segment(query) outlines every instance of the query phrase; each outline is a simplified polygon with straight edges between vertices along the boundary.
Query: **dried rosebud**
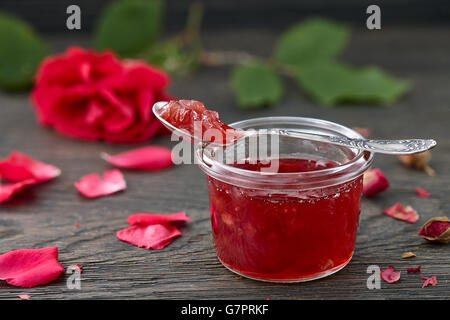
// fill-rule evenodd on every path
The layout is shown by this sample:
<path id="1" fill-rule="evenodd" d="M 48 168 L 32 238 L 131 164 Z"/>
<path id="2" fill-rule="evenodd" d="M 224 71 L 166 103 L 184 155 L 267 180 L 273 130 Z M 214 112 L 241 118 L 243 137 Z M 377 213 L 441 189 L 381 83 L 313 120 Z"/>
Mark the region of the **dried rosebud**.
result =
<path id="1" fill-rule="evenodd" d="M 389 182 L 387 178 L 384 174 L 380 169 L 372 169 L 374 170 L 369 170 L 364 173 L 363 178 L 363 194 L 367 197 L 371 197 L 376 195 L 386 190 L 389 186 Z"/>
<path id="2" fill-rule="evenodd" d="M 401 257 L 403 259 L 413 258 L 416 257 L 416 256 L 417 255 L 412 252 L 404 252 Z"/>
<path id="3" fill-rule="evenodd" d="M 405 207 L 400 203 L 398 202 L 392 206 L 388 208 L 384 209 L 383 213 L 396 219 L 404 221 L 411 223 L 416 223 L 419 219 L 419 215 L 411 206 L 407 206 Z"/>
<path id="4" fill-rule="evenodd" d="M 403 164 L 409 167 L 416 169 L 425 171 L 428 175 L 433 176 L 435 175 L 435 172 L 428 164 L 431 158 L 431 153 L 430 151 L 426 151 L 421 153 L 410 155 L 402 155 L 398 156 L 398 157 Z"/>
<path id="5" fill-rule="evenodd" d="M 368 138 L 371 134 L 371 130 L 369 128 L 363 127 L 353 127 L 351 128 L 365 138 Z"/>
<path id="6" fill-rule="evenodd" d="M 419 232 L 419 236 L 429 241 L 433 242 L 446 243 L 450 242 L 450 219 L 447 217 L 434 217 L 426 222 L 422 227 Z"/>

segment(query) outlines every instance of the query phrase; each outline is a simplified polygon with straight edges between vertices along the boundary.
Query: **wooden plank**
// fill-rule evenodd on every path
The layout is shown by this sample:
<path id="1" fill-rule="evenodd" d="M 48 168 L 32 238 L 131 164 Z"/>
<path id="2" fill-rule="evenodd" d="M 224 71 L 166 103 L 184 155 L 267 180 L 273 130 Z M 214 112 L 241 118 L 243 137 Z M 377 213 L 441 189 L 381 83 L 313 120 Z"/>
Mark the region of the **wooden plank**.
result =
<path id="1" fill-rule="evenodd" d="M 15 299 L 17 294 L 28 293 L 35 299 L 137 298 L 262 299 L 330 299 L 449 298 L 450 251 L 446 245 L 432 245 L 415 236 L 420 225 L 432 216 L 449 215 L 450 137 L 447 121 L 450 115 L 449 66 L 450 43 L 442 41 L 450 35 L 447 29 L 392 29 L 378 34 L 357 33 L 344 59 L 360 64 L 379 64 L 400 77 L 411 79 L 415 86 L 411 93 L 391 108 L 352 106 L 330 109 L 317 106 L 287 81 L 286 96 L 279 106 L 252 112 L 236 109 L 228 85 L 229 68 L 202 69 L 193 79 L 175 79 L 172 92 L 179 97 L 195 98 L 215 107 L 228 122 L 246 118 L 273 115 L 291 115 L 323 118 L 352 126 L 366 126 L 372 129 L 375 137 L 435 137 L 440 144 L 433 153 L 432 165 L 438 174 L 435 178 L 402 167 L 394 157 L 378 156 L 374 166 L 382 168 L 390 178 L 392 186 L 383 196 L 369 200 L 364 198 L 356 250 L 353 259 L 345 269 L 328 278 L 296 285 L 269 284 L 240 278 L 227 270 L 217 261 L 211 241 L 207 192 L 204 174 L 194 165 L 185 165 L 158 173 L 124 172 L 129 188 L 123 193 L 95 200 L 82 199 L 71 184 L 86 173 L 103 171 L 110 167 L 99 158 L 100 151 L 117 153 L 132 147 L 78 141 L 65 138 L 37 125 L 26 94 L 0 94 L 0 156 L 5 157 L 12 150 L 17 149 L 60 167 L 64 173 L 59 179 L 25 192 L 0 208 L 0 253 L 16 249 L 55 246 L 60 247 L 60 259 L 65 267 L 79 263 L 84 267 L 81 290 L 68 290 L 65 277 L 46 286 L 27 289 L 12 287 L 0 281 L 0 298 Z M 135 212 L 176 212 L 184 209 L 194 220 L 183 229 L 183 236 L 163 251 L 147 251 L 117 240 L 114 232 L 127 226 L 126 217 Z M 205 34 L 205 44 L 208 48 L 245 50 L 268 55 L 276 34 L 243 30 L 238 38 L 231 32 Z M 405 271 L 407 267 L 422 266 L 423 274 L 409 275 L 404 271 L 399 282 L 391 285 L 383 282 L 381 290 L 367 290 L 367 267 L 373 263 L 383 268 L 391 265 Z M 420 223 L 413 225 L 394 220 L 382 214 L 382 209 L 397 201 L 412 204 L 421 214 Z M 437 275 L 438 286 L 421 289 L 421 275 Z M 433 195 L 428 199 L 417 198 L 413 192 L 416 186 L 424 187 Z M 401 260 L 403 251 L 414 251 L 418 257 L 411 260 Z M 67 39 L 57 38 L 53 42 L 55 48 L 64 48 L 68 43 Z M 167 139 L 159 138 L 154 143 L 170 146 Z"/>

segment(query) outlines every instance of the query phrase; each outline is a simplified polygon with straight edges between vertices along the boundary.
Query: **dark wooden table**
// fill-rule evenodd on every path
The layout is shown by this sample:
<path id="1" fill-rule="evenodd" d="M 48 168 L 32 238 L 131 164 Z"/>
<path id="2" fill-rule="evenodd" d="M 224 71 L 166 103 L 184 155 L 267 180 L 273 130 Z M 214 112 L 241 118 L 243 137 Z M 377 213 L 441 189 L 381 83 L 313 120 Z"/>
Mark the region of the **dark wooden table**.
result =
<path id="1" fill-rule="evenodd" d="M 194 165 L 183 165 L 158 173 L 124 172 L 129 188 L 124 193 L 95 200 L 87 200 L 81 197 L 73 187 L 73 182 L 86 173 L 103 171 L 110 167 L 98 156 L 103 151 L 118 153 L 132 147 L 70 140 L 37 125 L 26 94 L 0 94 L 0 157 L 6 157 L 14 148 L 62 168 L 63 174 L 59 179 L 23 193 L 0 207 L 0 254 L 15 249 L 54 246 L 60 247 L 60 260 L 65 267 L 78 263 L 84 267 L 81 290 L 71 290 L 66 287 L 67 275 L 48 285 L 29 289 L 19 288 L 0 283 L 0 298 L 17 299 L 16 294 L 30 294 L 33 299 L 123 299 L 185 298 L 292 299 L 348 299 L 449 298 L 450 246 L 429 244 L 416 235 L 421 224 L 433 216 L 449 216 L 450 170 L 450 71 L 450 29 L 445 27 L 424 29 L 406 28 L 386 28 L 381 32 L 362 31 L 355 34 L 344 58 L 357 65 L 377 64 L 394 74 L 412 81 L 415 87 L 405 98 L 389 108 L 354 105 L 330 109 L 318 106 L 296 89 L 293 83 L 287 82 L 285 98 L 277 107 L 254 111 L 244 111 L 236 108 L 228 84 L 229 69 L 225 67 L 204 69 L 191 79 L 176 79 L 171 92 L 180 97 L 195 98 L 215 107 L 227 122 L 253 117 L 273 115 L 303 116 L 321 118 L 352 126 L 370 127 L 377 138 L 432 137 L 438 140 L 431 164 L 438 174 L 433 179 L 424 173 L 404 168 L 395 157 L 377 156 L 374 166 L 382 168 L 391 180 L 391 189 L 376 199 L 364 199 L 356 250 L 353 259 L 347 267 L 331 277 L 311 282 L 293 285 L 271 284 L 243 279 L 226 270 L 217 260 L 211 240 L 208 200 L 204 174 Z M 148 251 L 117 240 L 115 231 L 127 227 L 126 216 L 138 212 L 155 212 L 168 213 L 185 210 L 194 219 L 183 231 L 183 236 L 162 251 Z M 277 35 L 273 31 L 243 30 L 237 32 L 218 32 L 205 34 L 205 46 L 211 49 L 235 49 L 268 56 Z M 367 267 L 373 264 L 385 268 L 391 265 L 402 270 L 402 278 L 398 283 L 388 284 L 382 281 L 380 290 L 367 290 Z M 417 224 L 410 224 L 392 219 L 382 214 L 382 209 L 400 201 L 416 208 L 422 217 Z M 55 49 L 60 51 L 70 44 L 90 45 L 86 38 L 71 39 L 52 38 Z M 437 275 L 438 286 L 422 288 L 421 275 Z M 428 199 L 418 198 L 413 191 L 418 185 L 425 188 L 433 195 Z M 423 274 L 406 275 L 406 268 L 422 265 Z M 403 261 L 399 256 L 406 251 L 416 252 L 417 258 Z M 171 145 L 167 138 L 158 138 L 153 144 Z"/>

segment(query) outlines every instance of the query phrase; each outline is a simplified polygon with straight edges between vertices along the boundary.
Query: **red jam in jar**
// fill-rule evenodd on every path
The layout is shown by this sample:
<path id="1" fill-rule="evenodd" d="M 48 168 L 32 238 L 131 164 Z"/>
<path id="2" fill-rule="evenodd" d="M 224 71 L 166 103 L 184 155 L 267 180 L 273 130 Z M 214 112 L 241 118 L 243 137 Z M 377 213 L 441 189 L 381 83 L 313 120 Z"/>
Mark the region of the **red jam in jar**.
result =
<path id="1" fill-rule="evenodd" d="M 225 266 L 239 274 L 252 278 L 271 281 L 298 281 L 305 279 L 318 278 L 325 274 L 343 268 L 351 258 L 354 248 L 359 217 L 362 186 L 362 179 L 359 177 L 343 184 L 315 190 L 286 193 L 269 192 L 239 187 L 208 177 L 208 185 L 210 200 L 214 242 L 218 257 Z M 299 159 L 279 159 L 279 173 L 304 172 L 334 167 L 339 164 L 331 161 Z M 259 162 L 255 164 L 233 165 L 239 168 L 258 172 L 262 166 Z"/>
<path id="2" fill-rule="evenodd" d="M 213 239 L 218 258 L 223 265 L 237 274 L 254 279 L 275 282 L 297 282 L 317 279 L 331 274 L 343 268 L 350 260 L 354 251 L 359 221 L 362 186 L 362 175 L 372 162 L 374 154 L 351 149 L 288 137 L 279 137 L 278 157 L 254 158 L 252 162 L 244 155 L 231 163 L 220 161 L 216 151 L 197 147 L 196 158 L 200 167 L 207 175 Z M 256 128 L 256 129 L 297 127 L 303 130 L 322 132 L 357 138 L 359 134 L 350 129 L 331 122 L 315 119 L 291 117 L 269 117 L 242 121 L 231 125 L 239 129 Z M 276 162 L 276 172 L 263 172 L 265 168 Z"/>

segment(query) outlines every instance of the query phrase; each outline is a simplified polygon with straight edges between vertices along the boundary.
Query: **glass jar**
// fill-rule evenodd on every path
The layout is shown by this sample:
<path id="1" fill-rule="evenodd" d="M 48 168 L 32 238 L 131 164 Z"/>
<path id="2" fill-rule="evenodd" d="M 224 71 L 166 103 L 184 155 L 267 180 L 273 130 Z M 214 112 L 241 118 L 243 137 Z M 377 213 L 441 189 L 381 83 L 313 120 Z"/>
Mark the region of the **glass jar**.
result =
<path id="1" fill-rule="evenodd" d="M 254 279 L 275 282 L 297 282 L 317 279 L 331 274 L 343 268 L 350 260 L 353 254 L 359 220 L 363 173 L 373 161 L 373 153 L 328 144 L 295 138 L 277 136 L 276 157 L 269 155 L 275 146 L 269 142 L 259 147 L 258 159 L 249 159 L 246 150 L 251 142 L 243 140 L 244 148 L 228 148 L 224 152 L 235 156 L 236 161 L 244 162 L 251 160 L 262 161 L 279 159 L 279 169 L 289 163 L 314 163 L 318 170 L 283 170 L 268 172 L 223 161 L 224 155 L 217 147 L 196 147 L 196 161 L 207 176 L 213 238 L 218 258 L 223 265 L 239 275 Z M 253 129 L 298 129 L 305 132 L 361 138 L 357 132 L 341 125 L 323 120 L 295 117 L 266 117 L 232 123 L 232 127 L 244 130 Z M 268 141 L 276 137 L 267 134 Z M 329 162 L 336 164 L 328 167 Z"/>

